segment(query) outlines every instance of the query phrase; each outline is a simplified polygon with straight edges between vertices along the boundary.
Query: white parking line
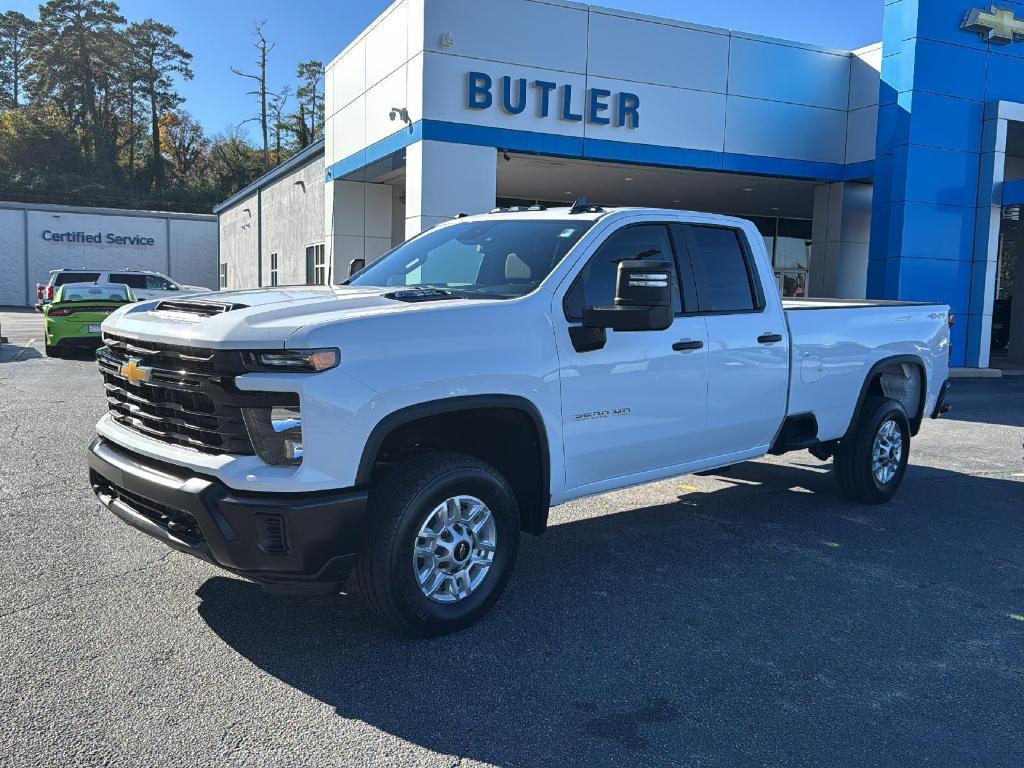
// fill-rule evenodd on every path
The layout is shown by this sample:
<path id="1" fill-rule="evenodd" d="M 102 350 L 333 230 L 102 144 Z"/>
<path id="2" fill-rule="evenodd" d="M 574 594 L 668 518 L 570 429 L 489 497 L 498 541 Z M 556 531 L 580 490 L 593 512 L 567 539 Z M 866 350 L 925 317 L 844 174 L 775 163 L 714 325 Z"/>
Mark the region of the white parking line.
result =
<path id="1" fill-rule="evenodd" d="M 14 357 L 11 362 L 14 362 L 18 360 L 24 352 L 31 348 L 36 340 L 35 338 L 31 338 L 27 343 Z"/>

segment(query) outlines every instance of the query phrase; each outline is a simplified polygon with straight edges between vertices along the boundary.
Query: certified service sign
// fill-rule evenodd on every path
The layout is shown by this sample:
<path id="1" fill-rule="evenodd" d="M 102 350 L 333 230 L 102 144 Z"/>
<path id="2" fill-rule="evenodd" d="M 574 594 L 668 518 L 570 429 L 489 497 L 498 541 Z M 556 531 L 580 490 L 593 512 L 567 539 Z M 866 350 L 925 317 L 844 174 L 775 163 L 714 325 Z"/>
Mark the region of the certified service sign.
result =
<path id="1" fill-rule="evenodd" d="M 989 9 L 970 9 L 966 14 L 961 26 L 965 30 L 979 33 L 986 40 L 992 43 L 1003 44 L 1009 44 L 1024 38 L 1024 21 L 1017 19 L 1013 11 L 990 4 Z"/>

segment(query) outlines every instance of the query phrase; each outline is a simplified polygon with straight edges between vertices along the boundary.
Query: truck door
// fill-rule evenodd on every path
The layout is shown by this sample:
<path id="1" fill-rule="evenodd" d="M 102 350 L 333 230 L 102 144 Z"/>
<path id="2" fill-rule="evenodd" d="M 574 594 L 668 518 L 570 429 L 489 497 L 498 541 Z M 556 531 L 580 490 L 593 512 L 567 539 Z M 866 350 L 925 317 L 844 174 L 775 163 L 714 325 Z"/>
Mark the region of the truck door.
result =
<path id="1" fill-rule="evenodd" d="M 708 361 L 707 334 L 703 317 L 685 314 L 696 307 L 696 294 L 688 262 L 678 263 L 672 223 L 644 223 L 620 227 L 604 241 L 572 284 L 555 316 L 563 407 L 563 432 L 567 489 L 618 485 L 614 479 L 683 464 L 701 456 L 706 421 Z M 617 332 L 608 329 L 604 346 L 587 352 L 576 348 L 568 328 L 580 325 L 584 306 L 613 304 L 619 260 L 640 258 L 669 261 L 676 265 L 675 318 L 672 326 L 665 331 Z"/>
<path id="2" fill-rule="evenodd" d="M 709 340 L 708 432 L 704 444 L 709 457 L 763 450 L 770 445 L 786 414 L 789 376 L 789 338 L 782 307 L 772 280 L 769 264 L 760 265 L 743 230 L 721 226 L 686 224 L 681 229 L 696 281 L 699 307 L 706 321 Z"/>

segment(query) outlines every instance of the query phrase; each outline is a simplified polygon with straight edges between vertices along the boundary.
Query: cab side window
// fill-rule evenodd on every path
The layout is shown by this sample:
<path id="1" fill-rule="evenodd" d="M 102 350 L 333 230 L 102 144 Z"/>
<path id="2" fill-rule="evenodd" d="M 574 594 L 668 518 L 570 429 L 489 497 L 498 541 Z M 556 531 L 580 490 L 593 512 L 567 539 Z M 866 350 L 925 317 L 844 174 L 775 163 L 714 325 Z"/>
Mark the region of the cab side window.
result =
<path id="1" fill-rule="evenodd" d="M 703 225 L 690 225 L 683 227 L 697 285 L 700 311 L 723 313 L 760 311 L 764 305 L 756 280 L 756 272 L 740 231 L 726 227 Z"/>
<path id="2" fill-rule="evenodd" d="M 600 247 L 577 277 L 564 300 L 565 316 L 570 321 L 581 322 L 583 314 L 583 309 L 588 306 L 609 305 L 614 304 L 618 265 L 620 261 L 635 259 L 646 259 L 668 262 L 675 275 L 675 261 L 672 243 L 667 225 L 658 224 L 645 224 L 625 227 L 612 234 Z M 673 283 L 673 306 L 675 315 L 682 312 L 678 277 Z"/>

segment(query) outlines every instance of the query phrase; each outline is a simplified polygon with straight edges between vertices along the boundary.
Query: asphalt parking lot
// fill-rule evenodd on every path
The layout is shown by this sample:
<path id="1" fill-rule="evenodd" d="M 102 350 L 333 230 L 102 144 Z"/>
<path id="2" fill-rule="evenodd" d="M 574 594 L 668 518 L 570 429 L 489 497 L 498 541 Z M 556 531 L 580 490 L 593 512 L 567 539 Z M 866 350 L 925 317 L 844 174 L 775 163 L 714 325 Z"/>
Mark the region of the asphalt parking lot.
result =
<path id="1" fill-rule="evenodd" d="M 145 538 L 98 506 L 87 484 L 83 455 L 105 405 L 93 362 L 44 358 L 39 315 L 2 313 L 0 323 L 11 343 L 0 347 L 0 761 L 12 766 L 550 766 L 1021 766 L 1024 756 L 1024 378 L 956 381 L 949 418 L 927 423 L 912 449 L 912 465 L 900 496 L 883 508 L 860 507 L 836 496 L 827 465 L 804 453 L 740 466 L 723 475 L 681 478 L 558 507 L 545 537 L 526 539 L 508 592 L 481 625 L 436 641 L 391 635 L 349 596 L 310 599 L 276 596 Z"/>

